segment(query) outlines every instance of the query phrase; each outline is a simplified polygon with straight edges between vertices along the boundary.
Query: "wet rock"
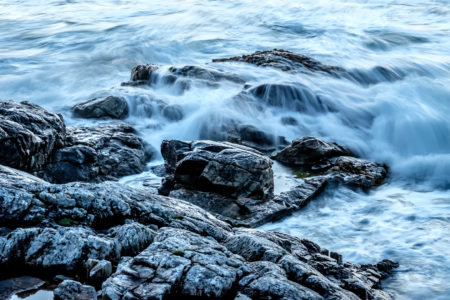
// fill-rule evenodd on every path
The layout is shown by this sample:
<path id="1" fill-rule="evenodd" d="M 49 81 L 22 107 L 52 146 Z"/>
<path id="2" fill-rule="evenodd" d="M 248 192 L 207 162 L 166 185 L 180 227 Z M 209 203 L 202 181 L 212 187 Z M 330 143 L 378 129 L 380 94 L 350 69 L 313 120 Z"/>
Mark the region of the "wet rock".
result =
<path id="1" fill-rule="evenodd" d="M 154 72 L 159 68 L 157 65 L 149 64 L 144 64 L 142 65 L 138 65 L 133 68 L 131 72 L 130 80 L 133 82 L 145 82 L 149 81 L 152 74 Z"/>
<path id="2" fill-rule="evenodd" d="M 111 228 L 108 233 L 110 237 L 116 238 L 119 243 L 121 247 L 121 255 L 134 255 L 140 252 L 146 248 L 153 240 L 155 235 L 155 232 L 146 226 L 136 222 L 131 223 L 122 225 Z"/>
<path id="3" fill-rule="evenodd" d="M 283 117 L 281 120 L 281 122 L 283 125 L 296 126 L 298 125 L 298 121 L 295 118 L 291 117 Z"/>
<path id="4" fill-rule="evenodd" d="M 298 71 L 302 72 L 306 71 L 311 72 L 322 72 L 334 75 L 344 71 L 342 68 L 323 64 L 313 58 L 281 49 L 274 49 L 272 50 L 260 51 L 247 55 L 228 58 L 213 59 L 213 62 L 217 63 L 224 62 L 244 62 L 259 66 L 270 67 L 279 69 L 283 71 Z"/>
<path id="5" fill-rule="evenodd" d="M 227 80 L 233 82 L 242 84 L 246 82 L 237 75 L 210 68 L 197 66 L 185 66 L 183 67 L 170 67 L 169 70 L 173 75 L 194 78 L 204 80 L 208 82 L 217 82 L 223 80 Z"/>
<path id="6" fill-rule="evenodd" d="M 66 280 L 59 284 L 58 286 L 54 291 L 54 296 L 55 300 L 97 300 L 97 294 L 95 288 L 87 285 L 83 285 L 79 282 L 71 280 Z"/>
<path id="7" fill-rule="evenodd" d="M 351 155 L 350 151 L 335 143 L 328 143 L 314 137 L 307 136 L 295 140 L 288 146 L 279 152 L 274 157 L 274 159 L 284 164 L 292 166 L 310 167 L 319 164 L 323 164 L 330 158 L 345 155 Z"/>
<path id="8" fill-rule="evenodd" d="M 387 167 L 380 164 L 357 158 L 346 156 L 341 156 L 336 161 L 330 171 L 335 180 L 338 180 L 348 185 L 357 187 L 368 188 L 382 184 L 387 175 Z"/>
<path id="9" fill-rule="evenodd" d="M 151 150 L 140 137 L 138 137 L 132 127 L 124 123 L 111 123 L 113 124 L 102 125 L 94 127 L 68 127 L 67 134 L 66 147 L 57 150 L 49 163 L 45 168 L 44 177 L 48 181 L 56 183 L 63 183 L 75 181 L 100 181 L 108 179 L 115 179 L 124 176 L 139 173 L 145 170 L 145 165 L 151 156 Z"/>
<path id="10" fill-rule="evenodd" d="M 184 118 L 184 114 L 181 106 L 177 105 L 167 105 L 162 108 L 162 115 L 169 120 L 174 121 L 178 121 Z"/>
<path id="11" fill-rule="evenodd" d="M 102 295 L 105 299 L 120 299 L 126 295 L 156 299 L 164 299 L 171 296 L 188 297 L 223 298 L 231 293 L 234 285 L 240 274 L 241 259 L 213 240 L 185 230 L 169 228 L 161 228 L 153 244 L 133 259 L 126 263 L 110 278 L 103 284 Z"/>
<path id="12" fill-rule="evenodd" d="M 209 191 L 213 190 L 221 194 L 235 198 L 242 197 L 251 197 L 255 199 L 264 199 L 270 197 L 273 192 L 273 172 L 271 168 L 272 162 L 267 158 L 248 148 L 230 143 L 223 143 L 208 141 L 182 142 L 174 140 L 163 141 L 161 148 L 161 152 L 166 162 L 168 173 L 173 171 L 175 184 L 198 190 Z"/>
<path id="13" fill-rule="evenodd" d="M 128 114 L 129 110 L 127 102 L 123 97 L 108 96 L 107 98 L 94 99 L 78 104 L 72 107 L 72 109 L 74 116 L 83 118 L 114 119 L 124 119 Z"/>
<path id="14" fill-rule="evenodd" d="M 54 151 L 64 144 L 66 136 L 66 130 L 62 116 L 49 112 L 38 106 L 28 102 L 0 101 L 0 164 L 23 170 L 40 176 L 42 170 Z"/>

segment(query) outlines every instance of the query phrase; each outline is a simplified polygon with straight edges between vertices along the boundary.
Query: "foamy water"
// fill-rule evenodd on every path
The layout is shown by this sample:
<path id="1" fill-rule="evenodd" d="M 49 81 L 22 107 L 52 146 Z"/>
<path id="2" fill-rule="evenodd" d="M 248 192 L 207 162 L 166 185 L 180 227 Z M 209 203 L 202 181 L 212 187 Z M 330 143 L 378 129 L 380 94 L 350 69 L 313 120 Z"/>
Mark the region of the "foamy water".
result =
<path id="1" fill-rule="evenodd" d="M 131 106 L 131 114 L 127 121 L 133 124 L 143 137 L 157 149 L 164 138 L 197 139 L 231 119 L 289 139 L 311 134 L 349 147 L 362 157 L 386 163 L 390 166 L 390 177 L 385 185 L 368 194 L 342 188 L 334 192 L 330 191 L 293 216 L 264 228 L 306 237 L 343 254 L 345 259 L 354 262 L 372 262 L 387 257 L 401 262 L 401 270 L 383 286 L 399 299 L 450 298 L 450 245 L 448 237 L 450 222 L 450 7 L 449 1 L 242 1 L 126 1 L 112 0 L 32 1 L 2 0 L 0 4 L 0 98 L 31 101 L 63 114 L 68 124 L 91 124 L 96 122 L 71 118 L 70 105 L 98 96 L 117 95 L 125 97 Z M 121 87 L 120 83 L 128 80 L 130 69 L 138 63 L 153 63 L 161 66 L 157 73 L 163 76 L 169 66 L 198 65 L 233 73 L 253 86 L 263 83 L 290 85 L 314 96 L 305 99 L 306 108 L 299 112 L 289 107 L 290 94 L 277 94 L 281 107 L 269 106 L 260 101 L 261 106 L 232 100 L 244 89 L 241 83 L 222 81 L 213 86 L 202 81 L 193 81 L 189 90 L 159 82 L 144 88 Z M 237 63 L 211 63 L 211 59 L 245 54 L 272 48 L 281 48 L 310 56 L 324 63 L 344 67 L 354 76 L 350 78 L 336 78 L 320 74 L 295 74 Z M 168 120 L 156 110 L 148 119 L 139 103 L 158 101 L 181 106 L 185 118 L 176 122 Z M 287 170 L 276 167 L 277 189 L 282 190 L 291 184 Z M 288 126 L 281 123 L 283 117 L 295 118 L 299 125 Z M 320 98 L 322 105 L 318 107 L 314 97 Z M 134 178 L 125 180 L 131 184 L 139 179 Z"/>

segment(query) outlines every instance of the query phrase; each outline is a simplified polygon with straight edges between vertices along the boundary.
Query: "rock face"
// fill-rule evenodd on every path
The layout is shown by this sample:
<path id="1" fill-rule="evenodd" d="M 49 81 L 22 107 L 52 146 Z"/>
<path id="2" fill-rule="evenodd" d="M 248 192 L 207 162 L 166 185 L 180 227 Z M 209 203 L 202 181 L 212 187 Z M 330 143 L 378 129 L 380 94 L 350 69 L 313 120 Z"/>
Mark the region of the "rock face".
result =
<path id="1" fill-rule="evenodd" d="M 151 151 L 141 138 L 136 135 L 134 129 L 130 126 L 124 123 L 114 123 L 92 127 L 69 127 L 67 130 L 67 138 L 65 147 L 58 150 L 54 154 L 51 160 L 45 169 L 44 178 L 50 182 L 63 183 L 74 181 L 102 181 L 108 179 L 114 179 L 124 176 L 142 172 L 145 168 L 145 164 L 151 156 Z"/>
<path id="2" fill-rule="evenodd" d="M 228 58 L 214 59 L 212 61 L 216 63 L 223 62 L 244 62 L 256 65 L 257 66 L 271 67 L 280 69 L 284 71 L 312 71 L 316 72 L 318 71 L 330 74 L 336 74 L 344 70 L 340 67 L 325 65 L 312 58 L 285 50 L 279 49 L 272 49 L 274 50 L 258 51 L 252 54 Z"/>
<path id="3" fill-rule="evenodd" d="M 39 175 L 47 162 L 55 150 L 63 145 L 66 137 L 66 128 L 62 116 L 49 112 L 38 106 L 28 102 L 0 101 L 0 164 L 9 166 Z"/>
<path id="4" fill-rule="evenodd" d="M 271 197 L 273 193 L 273 172 L 271 167 L 272 163 L 270 159 L 249 148 L 229 143 L 221 143 L 209 141 L 183 142 L 181 141 L 171 140 L 162 142 L 161 152 L 166 162 L 166 168 L 168 172 L 173 173 L 174 184 L 204 191 L 213 191 L 223 195 L 235 198 L 244 197 L 251 197 L 255 199 L 265 199 Z"/>
<path id="5" fill-rule="evenodd" d="M 109 96 L 105 98 L 94 99 L 75 105 L 72 109 L 74 116 L 83 118 L 112 119 L 124 119 L 128 115 L 129 109 L 126 100 L 122 97 Z"/>
<path id="6" fill-rule="evenodd" d="M 155 195 L 145 191 L 109 182 L 97 184 L 88 183 L 50 184 L 38 178 L 4 166 L 0 166 L 0 268 L 6 272 L 39 272 L 49 275 L 75 275 L 88 280 L 87 276 L 103 278 L 110 273 L 109 263 L 118 268 L 102 285 L 101 298 L 106 299 L 130 299 L 233 298 L 237 296 L 241 298 L 312 299 L 359 299 L 389 299 L 389 295 L 379 289 L 381 281 L 397 265 L 391 261 L 385 260 L 376 265 L 361 266 L 343 262 L 340 255 L 322 248 L 312 242 L 281 234 L 251 229 L 233 228 L 200 208 L 184 201 Z M 80 295 L 96 298 L 95 289 L 67 279 L 58 286 L 54 296 L 60 299 L 82 299 Z"/>
<path id="7" fill-rule="evenodd" d="M 97 295 L 96 291 L 93 286 L 83 285 L 79 282 L 72 280 L 65 280 L 59 284 L 57 288 L 54 291 L 54 299 L 57 300 L 97 300 Z"/>

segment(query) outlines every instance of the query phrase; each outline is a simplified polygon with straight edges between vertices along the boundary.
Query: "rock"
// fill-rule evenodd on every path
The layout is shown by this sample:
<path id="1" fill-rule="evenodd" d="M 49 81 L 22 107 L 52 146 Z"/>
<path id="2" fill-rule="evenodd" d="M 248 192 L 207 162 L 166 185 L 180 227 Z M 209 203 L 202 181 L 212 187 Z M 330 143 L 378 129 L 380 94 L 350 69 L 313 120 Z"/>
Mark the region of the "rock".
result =
<path id="1" fill-rule="evenodd" d="M 138 65 L 133 68 L 131 72 L 130 80 L 133 82 L 146 82 L 150 80 L 152 73 L 156 71 L 159 67 L 155 65 L 149 64 L 145 64 L 143 65 Z"/>
<path id="2" fill-rule="evenodd" d="M 335 179 L 347 185 L 364 188 L 368 188 L 382 184 L 387 175 L 387 167 L 380 164 L 357 158 L 346 156 L 341 156 L 336 161 L 333 167 L 329 171 Z"/>
<path id="3" fill-rule="evenodd" d="M 298 121 L 295 118 L 291 117 L 282 117 L 281 120 L 281 122 L 283 125 L 296 126 L 298 125 Z"/>
<path id="4" fill-rule="evenodd" d="M 325 65 L 314 59 L 303 55 L 280 49 L 274 49 L 272 50 L 260 51 L 247 55 L 228 58 L 213 59 L 213 62 L 217 63 L 226 62 L 244 62 L 259 66 L 270 67 L 279 69 L 283 71 L 318 72 L 324 72 L 333 75 L 337 75 L 342 72 L 344 72 L 344 69 L 335 66 Z"/>
<path id="5" fill-rule="evenodd" d="M 101 283 L 109 277 L 110 277 L 113 272 L 112 265 L 110 261 L 106 260 L 101 260 L 89 259 L 87 263 L 88 267 L 89 276 L 89 280 L 95 285 L 97 285 Z"/>
<path id="6" fill-rule="evenodd" d="M 66 134 L 66 128 L 62 116 L 49 112 L 38 106 L 28 102 L 0 101 L 0 164 L 5 165 L 32 173 L 36 175 L 40 175 L 42 170 L 54 151 L 58 148 L 64 145 Z"/>
<path id="7" fill-rule="evenodd" d="M 129 109 L 127 102 L 123 97 L 107 96 L 109 97 L 98 99 L 99 98 L 94 99 L 81 103 L 74 105 L 72 109 L 74 116 L 83 118 L 118 119 L 124 119 L 128 115 Z"/>
<path id="8" fill-rule="evenodd" d="M 97 294 L 95 288 L 87 285 L 83 285 L 79 282 L 71 280 L 66 280 L 59 284 L 58 286 L 54 291 L 54 296 L 55 300 L 97 300 Z"/>
<path id="9" fill-rule="evenodd" d="M 242 84 L 246 82 L 237 75 L 205 67 L 195 66 L 189 65 L 191 66 L 177 67 L 170 67 L 169 70 L 173 75 L 187 77 L 204 80 L 211 83 L 216 82 L 223 80 L 227 80 L 233 82 Z"/>
<path id="10" fill-rule="evenodd" d="M 60 149 L 56 151 L 51 160 L 45 169 L 44 178 L 48 181 L 56 183 L 63 183 L 75 181 L 100 181 L 108 179 L 114 179 L 133 174 L 140 173 L 145 170 L 146 164 L 151 155 L 151 150 L 141 138 L 137 136 L 133 128 L 125 123 L 111 123 L 113 124 L 102 125 L 94 127 L 68 127 L 67 134 L 66 147 Z"/>
<path id="11" fill-rule="evenodd" d="M 120 299 L 126 295 L 135 296 L 143 296 L 149 299 L 165 299 L 171 296 L 186 297 L 223 298 L 232 293 L 233 286 L 241 274 L 240 267 L 242 263 L 241 259 L 213 240 L 185 230 L 169 228 L 161 228 L 158 233 L 153 244 L 127 263 L 103 284 L 102 293 L 103 299 Z"/>
<path id="12" fill-rule="evenodd" d="M 223 195 L 236 198 L 241 197 L 250 197 L 256 199 L 265 199 L 269 197 L 273 194 L 273 172 L 271 167 L 272 163 L 269 159 L 248 148 L 230 143 L 223 143 L 208 141 L 184 142 L 171 140 L 162 142 L 161 152 L 166 162 L 168 172 L 173 171 L 175 183 L 189 188 L 206 191 L 214 190 Z"/>
<path id="13" fill-rule="evenodd" d="M 184 115 L 182 108 L 178 105 L 167 105 L 162 108 L 162 115 L 169 120 L 174 121 L 178 121 L 182 119 L 183 119 Z"/>
<path id="14" fill-rule="evenodd" d="M 307 136 L 295 140 L 288 146 L 279 152 L 274 157 L 274 159 L 286 165 L 309 168 L 316 165 L 326 163 L 329 158 L 346 155 L 351 155 L 350 151 L 335 143 L 328 143 L 314 137 Z"/>
<path id="15" fill-rule="evenodd" d="M 118 269 L 102 285 L 102 299 L 165 298 L 179 299 L 188 298 L 233 298 L 237 295 L 253 298 L 268 296 L 283 299 L 311 298 L 352 299 L 366 295 L 368 299 L 389 299 L 388 295 L 379 289 L 381 281 L 396 263 L 384 261 L 376 265 L 356 265 L 349 263 L 343 264 L 339 255 L 322 248 L 313 242 L 278 233 L 252 229 L 234 228 L 214 217 L 199 207 L 175 198 L 158 196 L 141 189 L 136 189 L 116 183 L 105 182 L 98 184 L 86 183 L 50 184 L 36 177 L 4 166 L 0 166 L 0 226 L 9 226 L 0 228 L 0 269 L 7 273 L 20 272 L 40 272 L 49 276 L 66 275 L 82 278 L 86 277 L 86 261 L 91 274 L 97 265 L 99 270 L 92 274 L 109 274 L 108 261 L 99 265 L 100 261 L 107 260 Z M 82 283 L 64 283 L 56 292 L 61 299 L 78 299 Z M 224 146 L 204 143 L 201 147 L 208 149 Z"/>

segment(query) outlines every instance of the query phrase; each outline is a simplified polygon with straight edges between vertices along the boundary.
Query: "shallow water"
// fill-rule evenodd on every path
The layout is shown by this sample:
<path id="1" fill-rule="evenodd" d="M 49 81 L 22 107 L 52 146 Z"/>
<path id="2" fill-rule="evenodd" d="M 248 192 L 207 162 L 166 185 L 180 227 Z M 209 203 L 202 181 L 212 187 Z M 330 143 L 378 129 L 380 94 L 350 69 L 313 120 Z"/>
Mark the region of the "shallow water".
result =
<path id="1" fill-rule="evenodd" d="M 63 114 L 68 124 L 90 124 L 95 122 L 71 118 L 69 107 L 75 103 L 103 95 L 123 95 L 133 108 L 129 120 L 157 150 L 163 138 L 197 139 L 214 126 L 233 119 L 290 140 L 303 135 L 313 135 L 348 146 L 363 157 L 387 163 L 390 167 L 390 178 L 385 185 L 368 194 L 343 189 L 323 195 L 301 212 L 280 222 L 264 227 L 306 237 L 343 254 L 346 261 L 373 262 L 384 257 L 398 259 L 402 264 L 400 272 L 384 286 L 399 298 L 450 298 L 450 245 L 448 241 L 450 204 L 450 7 L 449 1 L 322 1 L 184 1 L 56 0 L 52 1 L 4 0 L 0 2 L 0 98 L 31 101 Z M 145 88 L 120 87 L 120 82 L 128 80 L 130 69 L 138 63 L 154 63 L 162 65 L 161 74 L 171 65 L 206 65 L 233 73 L 254 85 L 260 83 L 290 84 L 320 97 L 324 107 L 316 107 L 313 101 L 306 101 L 306 108 L 300 112 L 293 111 L 287 106 L 258 108 L 231 100 L 242 91 L 242 84 L 224 81 L 214 87 L 195 80 L 188 91 L 183 91 L 161 83 Z M 313 57 L 324 63 L 344 67 L 354 74 L 354 78 L 335 78 L 321 74 L 294 74 L 236 63 L 212 64 L 211 59 L 244 54 L 271 48 L 282 48 Z M 159 99 L 183 107 L 184 120 L 171 122 L 158 113 L 147 119 L 138 103 Z M 278 169 L 277 190 L 281 191 L 291 184 L 283 170 Z M 300 125 L 286 126 L 281 123 L 281 117 L 293 117 Z M 287 95 L 279 94 L 277 101 L 288 103 Z M 132 177 L 127 183 L 136 184 Z"/>

